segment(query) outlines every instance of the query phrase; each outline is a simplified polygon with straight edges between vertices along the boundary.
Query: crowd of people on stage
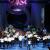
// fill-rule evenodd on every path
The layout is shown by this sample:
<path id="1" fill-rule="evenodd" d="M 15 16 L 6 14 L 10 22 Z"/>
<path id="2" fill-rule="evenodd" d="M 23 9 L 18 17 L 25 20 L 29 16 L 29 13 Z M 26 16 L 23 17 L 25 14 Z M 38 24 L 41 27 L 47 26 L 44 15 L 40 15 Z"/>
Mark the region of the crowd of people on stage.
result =
<path id="1" fill-rule="evenodd" d="M 45 28 L 41 31 L 43 32 L 37 31 L 33 31 L 27 30 L 27 31 L 16 29 L 14 26 L 10 25 L 9 26 L 5 28 L 5 30 L 0 33 L 0 36 L 2 33 L 2 36 L 0 38 L 0 45 L 1 43 L 3 48 L 3 46 L 6 47 L 4 46 L 8 47 L 14 45 L 16 43 L 20 45 L 18 46 L 22 48 L 23 44 L 26 48 L 27 47 L 28 50 L 30 50 L 30 46 L 32 45 L 32 47 L 36 47 L 34 46 L 39 43 L 41 41 L 43 41 L 44 44 L 43 45 L 45 44 L 45 46 L 47 42 L 45 41 L 48 39 L 50 39 L 50 35 L 46 35 L 47 32 Z M 42 34 L 43 36 L 40 35 L 40 33 L 44 33 Z M 0 46 L 1 48 L 1 44 Z"/>

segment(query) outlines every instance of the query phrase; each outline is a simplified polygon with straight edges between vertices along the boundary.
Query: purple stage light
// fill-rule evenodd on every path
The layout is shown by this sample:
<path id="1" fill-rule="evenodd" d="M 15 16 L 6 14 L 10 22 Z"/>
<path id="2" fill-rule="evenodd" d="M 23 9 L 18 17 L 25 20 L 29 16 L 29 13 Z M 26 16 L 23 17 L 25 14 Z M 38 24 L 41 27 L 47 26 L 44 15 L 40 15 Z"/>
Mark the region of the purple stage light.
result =
<path id="1" fill-rule="evenodd" d="M 27 4 L 27 0 L 9 0 L 9 2 L 13 4 L 18 6 L 19 5 L 26 5 Z"/>
<path id="2" fill-rule="evenodd" d="M 19 12 L 23 11 L 26 7 L 27 3 L 27 0 L 9 0 L 10 4 L 10 7 L 11 11 L 15 12 Z"/>
<path id="3" fill-rule="evenodd" d="M 16 5 L 26 5 L 28 3 L 26 1 L 28 0 L 16 0 L 15 4 L 16 2 Z"/>

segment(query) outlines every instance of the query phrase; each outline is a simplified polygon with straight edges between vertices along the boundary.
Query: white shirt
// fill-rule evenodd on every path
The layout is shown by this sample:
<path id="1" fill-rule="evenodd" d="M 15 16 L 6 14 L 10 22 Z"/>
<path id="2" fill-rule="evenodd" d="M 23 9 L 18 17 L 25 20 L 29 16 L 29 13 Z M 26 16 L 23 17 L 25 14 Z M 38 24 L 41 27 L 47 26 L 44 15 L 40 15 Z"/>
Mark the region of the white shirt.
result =
<path id="1" fill-rule="evenodd" d="M 37 41 L 40 41 L 40 39 L 37 39 Z"/>
<path id="2" fill-rule="evenodd" d="M 15 35 L 18 36 L 19 36 L 19 32 L 16 32 Z"/>
<path id="3" fill-rule="evenodd" d="M 7 34 L 7 37 L 10 37 L 10 34 Z"/>
<path id="4" fill-rule="evenodd" d="M 32 34 L 28 34 L 28 38 L 32 37 L 34 35 Z"/>
<path id="5" fill-rule="evenodd" d="M 4 41 L 8 41 L 8 38 L 6 37 L 5 36 Z"/>
<path id="6" fill-rule="evenodd" d="M 45 36 L 44 35 L 43 40 L 46 40 L 47 38 L 47 36 Z"/>
<path id="7" fill-rule="evenodd" d="M 25 33 L 28 34 L 32 32 L 28 31 Z"/>
<path id="8" fill-rule="evenodd" d="M 13 35 L 14 38 L 18 38 L 19 34 L 19 32 L 16 32 L 15 35 Z"/>
<path id="9" fill-rule="evenodd" d="M 13 41 L 12 40 L 9 36 L 8 41 L 9 42 Z"/>
<path id="10" fill-rule="evenodd" d="M 26 40 L 27 40 L 27 38 L 27 37 L 23 39 Z"/>
<path id="11" fill-rule="evenodd" d="M 34 37 L 38 37 L 38 35 L 34 35 Z"/>
<path id="12" fill-rule="evenodd" d="M 41 37 L 37 37 L 35 38 L 41 39 Z"/>
<path id="13" fill-rule="evenodd" d="M 14 34 L 16 30 L 14 29 L 12 29 L 12 31 Z"/>
<path id="14" fill-rule="evenodd" d="M 1 38 L 0 41 L 2 44 L 4 41 L 4 39 Z"/>
<path id="15" fill-rule="evenodd" d="M 36 31 L 33 31 L 33 34 L 36 34 Z"/>
<path id="16" fill-rule="evenodd" d="M 12 42 L 14 40 L 16 39 L 13 37 L 11 37 Z"/>
<path id="17" fill-rule="evenodd" d="M 50 39 L 50 36 L 47 36 L 48 39 Z"/>
<path id="18" fill-rule="evenodd" d="M 31 44 L 31 41 L 29 39 L 28 44 Z"/>
<path id="19" fill-rule="evenodd" d="M 3 32 L 8 34 L 9 32 L 6 30 Z"/>
<path id="20" fill-rule="evenodd" d="M 19 41 L 22 41 L 23 40 L 23 36 L 21 35 L 18 37 Z"/>

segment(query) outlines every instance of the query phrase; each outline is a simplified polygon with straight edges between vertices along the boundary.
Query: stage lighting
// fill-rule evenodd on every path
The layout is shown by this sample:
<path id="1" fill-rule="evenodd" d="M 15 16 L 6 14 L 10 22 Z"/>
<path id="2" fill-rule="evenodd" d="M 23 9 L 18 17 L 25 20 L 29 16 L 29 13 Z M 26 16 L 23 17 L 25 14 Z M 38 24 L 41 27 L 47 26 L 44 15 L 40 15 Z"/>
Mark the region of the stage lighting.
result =
<path id="1" fill-rule="evenodd" d="M 9 2 L 13 4 L 18 6 L 21 5 L 26 5 L 27 4 L 27 0 L 9 0 Z"/>
<path id="2" fill-rule="evenodd" d="M 18 12 L 23 10 L 19 9 L 13 9 L 13 11 L 18 11 Z"/>
<path id="3" fill-rule="evenodd" d="M 16 13 L 21 12 L 26 8 L 27 2 L 27 0 L 9 0 L 10 4 L 10 8 L 13 13 L 14 13 L 18 12 Z"/>

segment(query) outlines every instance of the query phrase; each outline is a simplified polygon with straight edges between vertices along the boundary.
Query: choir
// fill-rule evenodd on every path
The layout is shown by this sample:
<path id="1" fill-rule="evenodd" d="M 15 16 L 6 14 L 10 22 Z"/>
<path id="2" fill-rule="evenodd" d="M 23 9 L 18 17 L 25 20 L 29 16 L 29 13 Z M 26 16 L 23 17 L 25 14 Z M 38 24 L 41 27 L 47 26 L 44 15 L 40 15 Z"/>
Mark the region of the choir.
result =
<path id="1" fill-rule="evenodd" d="M 45 33 L 47 33 L 45 29 L 41 32 L 44 32 L 42 33 L 46 35 L 41 36 L 39 35 L 38 35 L 37 31 L 35 31 L 31 32 L 30 30 L 28 31 L 20 30 L 15 28 L 11 25 L 8 26 L 10 27 L 6 27 L 5 30 L 0 32 L 0 45 L 1 43 L 0 47 L 2 47 L 0 48 L 7 47 L 7 48 L 17 43 L 21 49 L 22 47 L 23 43 L 26 48 L 27 46 L 27 50 L 31 50 L 31 47 L 29 46 L 35 47 L 35 45 L 36 45 L 40 42 L 42 41 L 43 43 L 43 47 L 48 45 L 46 44 L 50 42 L 50 35 L 48 35 Z M 2 35 L 2 36 L 1 37 L 1 35 Z"/>

